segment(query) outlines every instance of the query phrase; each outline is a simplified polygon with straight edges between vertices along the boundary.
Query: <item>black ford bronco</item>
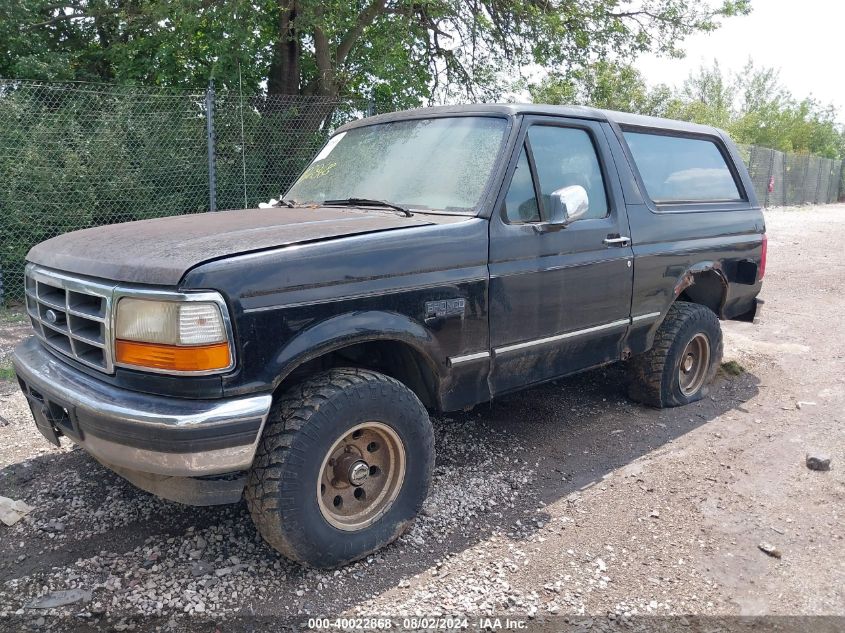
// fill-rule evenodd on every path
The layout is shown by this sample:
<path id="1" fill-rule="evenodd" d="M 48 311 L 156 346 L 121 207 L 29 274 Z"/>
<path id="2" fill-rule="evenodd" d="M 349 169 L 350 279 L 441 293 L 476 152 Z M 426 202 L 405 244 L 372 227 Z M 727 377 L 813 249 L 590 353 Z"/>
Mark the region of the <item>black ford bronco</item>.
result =
<path id="1" fill-rule="evenodd" d="M 196 505 L 246 502 L 261 536 L 282 554 L 313 566 L 332 567 L 357 559 L 401 536 L 427 497 L 435 455 L 429 411 L 458 411 L 522 388 L 608 363 L 627 361 L 632 399 L 658 408 L 682 405 L 702 398 L 721 360 L 722 342 L 719 319 L 755 320 L 766 258 L 765 224 L 747 172 L 728 136 L 711 127 L 584 108 L 531 105 L 477 105 L 423 109 L 364 119 L 341 127 L 280 201 L 272 207 L 156 219 L 78 231 L 38 244 L 28 255 L 25 304 L 36 335 L 17 347 L 13 364 L 39 430 L 54 444 L 64 435 L 134 484 L 161 497 Z"/>

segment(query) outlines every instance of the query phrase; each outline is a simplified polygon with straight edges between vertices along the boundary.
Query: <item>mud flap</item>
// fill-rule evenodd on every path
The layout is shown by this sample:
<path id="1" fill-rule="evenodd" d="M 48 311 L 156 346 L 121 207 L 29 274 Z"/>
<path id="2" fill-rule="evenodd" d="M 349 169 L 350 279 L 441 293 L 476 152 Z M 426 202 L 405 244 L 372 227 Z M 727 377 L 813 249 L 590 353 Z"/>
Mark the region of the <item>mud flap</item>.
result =
<path id="1" fill-rule="evenodd" d="M 731 317 L 731 320 L 755 323 L 760 314 L 760 308 L 764 303 L 762 299 L 755 298 L 750 309 L 745 313 Z"/>
<path id="2" fill-rule="evenodd" d="M 58 435 L 50 419 L 49 412 L 47 405 L 35 402 L 30 399 L 29 402 L 30 409 L 35 422 L 36 426 L 40 432 L 48 441 L 56 446 L 60 446 Z"/>

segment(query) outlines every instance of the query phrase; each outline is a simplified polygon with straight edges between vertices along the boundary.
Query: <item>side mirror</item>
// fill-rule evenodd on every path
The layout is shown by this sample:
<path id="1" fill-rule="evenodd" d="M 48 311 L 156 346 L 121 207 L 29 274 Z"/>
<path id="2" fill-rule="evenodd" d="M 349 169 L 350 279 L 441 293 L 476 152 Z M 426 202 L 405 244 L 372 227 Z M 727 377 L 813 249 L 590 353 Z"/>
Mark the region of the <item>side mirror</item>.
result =
<path id="1" fill-rule="evenodd" d="M 587 192 L 584 187 L 577 185 L 572 185 L 555 190 L 550 197 L 550 216 L 548 222 L 549 224 L 564 227 L 585 216 L 589 208 L 589 200 Z"/>

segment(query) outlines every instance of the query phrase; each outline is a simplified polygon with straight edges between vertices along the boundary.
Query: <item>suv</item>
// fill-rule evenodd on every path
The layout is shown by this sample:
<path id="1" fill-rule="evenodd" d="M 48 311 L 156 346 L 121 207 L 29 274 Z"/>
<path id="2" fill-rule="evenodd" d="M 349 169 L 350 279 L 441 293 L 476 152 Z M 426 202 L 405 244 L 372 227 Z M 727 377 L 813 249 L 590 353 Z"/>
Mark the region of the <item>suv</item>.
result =
<path id="1" fill-rule="evenodd" d="M 765 225 L 747 171 L 727 134 L 712 127 L 585 108 L 536 105 L 473 105 L 420 109 L 368 118 L 342 126 L 274 207 L 164 218 L 82 230 L 48 240 L 29 251 L 25 303 L 36 334 L 15 349 L 14 366 L 40 432 L 56 445 L 62 434 L 140 488 L 168 499 L 199 506 L 237 502 L 244 496 L 258 530 L 268 543 L 289 558 L 314 566 L 334 567 L 362 557 L 401 536 L 419 511 L 429 489 L 435 456 L 430 411 L 460 411 L 510 392 L 612 362 L 628 361 L 631 398 L 656 408 L 682 405 L 703 398 L 723 356 L 719 319 L 755 320 L 766 257 Z"/>

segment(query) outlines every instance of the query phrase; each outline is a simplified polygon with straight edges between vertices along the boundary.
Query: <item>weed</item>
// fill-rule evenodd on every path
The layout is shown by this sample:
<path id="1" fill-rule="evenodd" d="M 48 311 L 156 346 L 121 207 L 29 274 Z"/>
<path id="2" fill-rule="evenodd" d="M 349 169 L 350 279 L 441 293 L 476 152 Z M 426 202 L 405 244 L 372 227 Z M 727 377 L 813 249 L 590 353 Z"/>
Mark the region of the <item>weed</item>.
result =
<path id="1" fill-rule="evenodd" d="M 735 361 L 731 360 L 732 361 L 723 362 L 721 365 L 721 370 L 723 374 L 734 377 L 738 376 L 742 374 L 746 371 L 744 367 Z"/>
<path id="2" fill-rule="evenodd" d="M 15 308 L 4 308 L 0 307 L 0 326 L 5 325 L 20 325 L 26 322 L 26 315 L 21 309 Z"/>

